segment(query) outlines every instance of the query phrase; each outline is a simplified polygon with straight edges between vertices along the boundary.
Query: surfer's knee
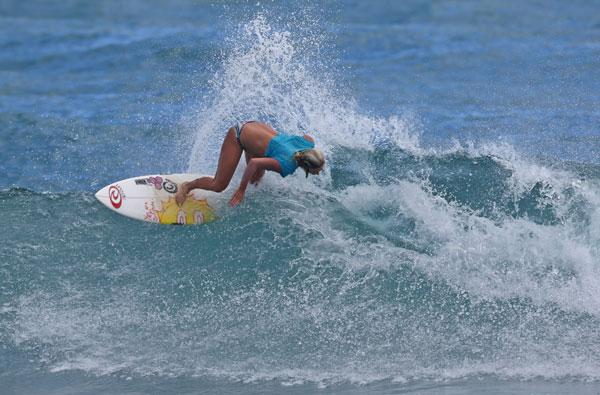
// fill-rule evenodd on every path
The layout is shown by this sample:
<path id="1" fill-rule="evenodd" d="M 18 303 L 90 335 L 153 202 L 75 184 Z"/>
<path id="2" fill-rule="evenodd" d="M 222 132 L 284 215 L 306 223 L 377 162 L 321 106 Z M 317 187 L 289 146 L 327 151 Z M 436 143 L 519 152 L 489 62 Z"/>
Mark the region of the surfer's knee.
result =
<path id="1" fill-rule="evenodd" d="M 215 192 L 220 192 L 224 191 L 227 187 L 228 185 L 228 181 L 227 183 L 223 182 L 213 182 L 212 187 L 211 189 Z"/>

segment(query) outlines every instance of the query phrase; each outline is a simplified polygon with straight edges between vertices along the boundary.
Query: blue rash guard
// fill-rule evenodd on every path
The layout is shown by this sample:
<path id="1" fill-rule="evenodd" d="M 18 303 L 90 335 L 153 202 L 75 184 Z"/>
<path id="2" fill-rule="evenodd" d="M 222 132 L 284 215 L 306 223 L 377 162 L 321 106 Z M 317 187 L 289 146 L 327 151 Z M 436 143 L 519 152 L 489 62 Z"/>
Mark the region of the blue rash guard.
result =
<path id="1" fill-rule="evenodd" d="M 298 152 L 314 148 L 314 143 L 300 136 L 290 135 L 280 133 L 273 137 L 270 141 L 264 156 L 272 158 L 279 162 L 281 169 L 280 173 L 283 178 L 291 174 L 299 167 L 294 158 L 294 154 Z"/>

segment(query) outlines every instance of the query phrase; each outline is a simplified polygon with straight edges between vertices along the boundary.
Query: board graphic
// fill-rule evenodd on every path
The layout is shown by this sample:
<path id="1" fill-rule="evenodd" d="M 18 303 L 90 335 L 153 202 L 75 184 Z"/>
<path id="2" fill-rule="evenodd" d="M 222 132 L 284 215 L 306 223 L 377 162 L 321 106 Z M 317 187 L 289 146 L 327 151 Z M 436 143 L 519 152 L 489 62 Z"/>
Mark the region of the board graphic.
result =
<path id="1" fill-rule="evenodd" d="M 149 222 L 164 224 L 202 224 L 211 222 L 217 219 L 216 211 L 222 206 L 219 194 L 209 191 L 195 190 L 189 195 L 181 206 L 176 205 L 175 197 L 180 185 L 184 182 L 193 180 L 203 176 L 194 174 L 173 174 L 169 175 L 152 175 L 128 178 L 108 185 L 98 191 L 95 195 L 98 200 L 111 210 L 128 217 Z"/>

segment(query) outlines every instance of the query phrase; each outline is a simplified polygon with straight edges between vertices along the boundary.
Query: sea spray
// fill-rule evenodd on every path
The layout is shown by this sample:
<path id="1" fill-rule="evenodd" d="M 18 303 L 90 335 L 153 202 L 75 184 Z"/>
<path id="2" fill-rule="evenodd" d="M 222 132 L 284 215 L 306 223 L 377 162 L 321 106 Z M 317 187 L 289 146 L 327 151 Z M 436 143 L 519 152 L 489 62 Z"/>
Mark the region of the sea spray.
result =
<path id="1" fill-rule="evenodd" d="M 263 119 L 286 131 L 312 133 L 328 154 L 327 173 L 317 178 L 266 176 L 261 187 L 249 189 L 245 205 L 226 213 L 220 221 L 205 227 L 161 227 L 122 219 L 96 205 L 91 194 L 66 192 L 51 194 L 11 189 L 0 192 L 4 224 L 0 254 L 1 293 L 0 332 L 4 350 L 51 372 L 83 371 L 88 375 L 149 378 L 215 378 L 247 382 L 274 380 L 283 384 L 315 383 L 325 386 L 337 383 L 414 382 L 486 377 L 600 380 L 599 292 L 597 286 L 600 233 L 599 178 L 540 164 L 504 144 L 458 145 L 443 150 L 423 146 L 418 124 L 405 117 L 375 117 L 362 110 L 346 89 L 337 88 L 336 75 L 305 58 L 311 37 L 299 37 L 263 16 L 251 17 L 229 40 L 230 45 L 195 116 L 189 171 L 213 172 L 224 132 L 237 119 Z"/>
<path id="2" fill-rule="evenodd" d="M 222 67 L 211 80 L 210 88 L 196 114 L 194 142 L 189 163 L 189 170 L 212 169 L 226 129 L 238 121 L 257 119 L 272 123 L 275 128 L 296 134 L 307 133 L 314 135 L 320 147 L 328 153 L 333 146 L 346 146 L 368 148 L 378 141 L 391 140 L 402 146 L 416 148 L 418 140 L 407 121 L 397 117 L 382 119 L 360 114 L 355 101 L 347 96 L 343 87 L 339 87 L 332 72 L 317 59 L 318 51 L 311 51 L 309 47 L 320 46 L 320 36 L 308 38 L 294 36 L 291 32 L 278 30 L 268 23 L 268 18 L 262 14 L 244 23 L 234 38 L 229 40 L 231 47 L 223 62 Z"/>

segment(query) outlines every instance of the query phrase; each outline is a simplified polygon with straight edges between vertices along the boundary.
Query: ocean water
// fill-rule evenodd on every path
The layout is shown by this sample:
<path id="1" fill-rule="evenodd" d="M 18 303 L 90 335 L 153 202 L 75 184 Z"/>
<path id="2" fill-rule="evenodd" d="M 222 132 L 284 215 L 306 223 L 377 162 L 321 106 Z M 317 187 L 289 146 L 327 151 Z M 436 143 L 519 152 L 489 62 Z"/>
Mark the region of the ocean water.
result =
<path id="1" fill-rule="evenodd" d="M 0 4 L 0 394 L 162 394 L 166 393 L 423 394 L 597 394 L 600 390 L 600 6 L 597 1 L 318 1 L 234 2 L 176 1 L 30 2 L 3 0 Z M 281 130 L 312 133 L 329 160 L 320 177 L 267 175 L 261 185 L 248 191 L 245 202 L 208 226 L 170 227 L 138 222 L 112 213 L 95 200 L 93 193 L 109 182 L 142 174 L 180 172 L 213 173 L 225 129 L 238 119 L 261 119 Z M 242 164 L 232 183 L 239 182 Z"/>

